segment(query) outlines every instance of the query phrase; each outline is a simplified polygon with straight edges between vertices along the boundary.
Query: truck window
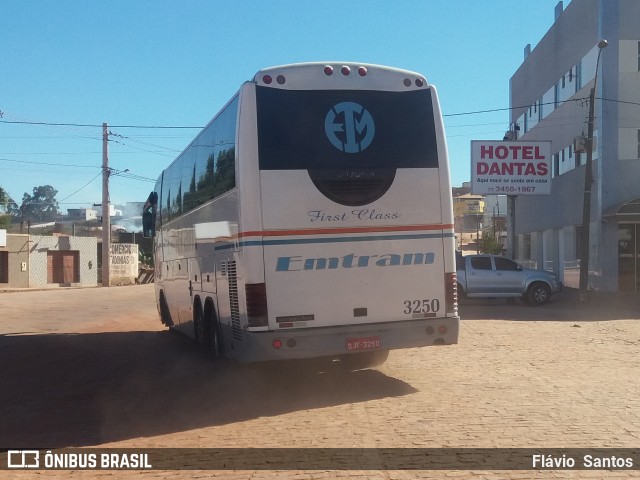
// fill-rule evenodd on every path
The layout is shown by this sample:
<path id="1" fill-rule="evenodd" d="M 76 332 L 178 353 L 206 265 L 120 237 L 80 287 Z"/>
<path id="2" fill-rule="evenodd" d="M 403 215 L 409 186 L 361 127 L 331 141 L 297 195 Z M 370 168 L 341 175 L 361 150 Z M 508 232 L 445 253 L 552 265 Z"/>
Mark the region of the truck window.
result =
<path id="1" fill-rule="evenodd" d="M 490 257 L 475 257 L 471 259 L 471 265 L 473 269 L 480 270 L 492 270 L 491 259 Z"/>
<path id="2" fill-rule="evenodd" d="M 520 269 L 517 263 L 507 258 L 496 257 L 494 258 L 496 270 L 505 271 L 519 271 Z"/>

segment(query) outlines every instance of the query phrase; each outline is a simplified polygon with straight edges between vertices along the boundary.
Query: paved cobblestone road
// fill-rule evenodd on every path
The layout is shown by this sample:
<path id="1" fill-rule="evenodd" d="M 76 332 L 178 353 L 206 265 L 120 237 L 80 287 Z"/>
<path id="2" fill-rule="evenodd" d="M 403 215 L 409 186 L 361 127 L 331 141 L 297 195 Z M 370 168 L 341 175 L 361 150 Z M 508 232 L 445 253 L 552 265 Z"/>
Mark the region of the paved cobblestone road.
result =
<path id="1" fill-rule="evenodd" d="M 261 373 L 253 369 L 213 365 L 185 339 L 164 330 L 158 320 L 151 285 L 104 289 L 58 290 L 0 293 L 0 446 L 15 448 L 82 447 L 415 447 L 640 447 L 640 324 L 636 298 L 629 306 L 616 299 L 583 305 L 562 294 L 545 307 L 533 308 L 496 301 L 469 301 L 461 305 L 462 325 L 459 345 L 392 352 L 387 363 L 378 369 L 340 375 Z M 541 478 L 637 478 L 640 471 L 341 471 L 295 471 L 0 471 L 1 479 L 71 479 L 169 478 L 296 479 L 355 478 L 394 479 L 433 478 L 514 479 Z"/>

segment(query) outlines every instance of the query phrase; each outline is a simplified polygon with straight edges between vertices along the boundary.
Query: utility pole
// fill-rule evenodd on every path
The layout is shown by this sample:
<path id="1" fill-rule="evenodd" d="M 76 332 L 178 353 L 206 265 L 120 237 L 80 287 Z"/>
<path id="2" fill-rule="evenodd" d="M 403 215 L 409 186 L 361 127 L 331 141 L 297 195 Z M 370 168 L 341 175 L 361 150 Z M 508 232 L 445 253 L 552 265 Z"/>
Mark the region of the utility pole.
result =
<path id="1" fill-rule="evenodd" d="M 102 164 L 102 287 L 110 287 L 110 232 L 111 228 L 110 223 L 109 192 L 109 176 L 110 172 L 108 164 L 108 128 L 107 123 L 103 123 L 103 141 Z"/>
<path id="2" fill-rule="evenodd" d="M 598 69 L 601 51 L 608 45 L 607 40 L 603 39 L 598 44 L 598 53 L 594 80 L 594 84 L 590 92 L 587 143 L 586 142 L 587 155 L 585 167 L 585 177 L 583 201 L 583 216 L 580 237 L 580 254 L 579 297 L 581 301 L 586 301 L 588 294 L 590 251 L 590 227 L 591 205 L 591 195 L 593 179 L 592 171 L 593 139 L 595 115 L 594 111 L 595 95 L 597 85 Z"/>
<path id="3" fill-rule="evenodd" d="M 516 215 L 515 211 L 516 207 L 516 195 L 507 195 L 507 216 L 506 220 L 507 232 L 507 256 L 515 261 L 516 257 L 516 231 L 515 227 L 516 219 Z M 514 122 L 512 129 L 505 133 L 504 141 L 518 141 L 518 133 L 520 128 L 518 124 Z"/>

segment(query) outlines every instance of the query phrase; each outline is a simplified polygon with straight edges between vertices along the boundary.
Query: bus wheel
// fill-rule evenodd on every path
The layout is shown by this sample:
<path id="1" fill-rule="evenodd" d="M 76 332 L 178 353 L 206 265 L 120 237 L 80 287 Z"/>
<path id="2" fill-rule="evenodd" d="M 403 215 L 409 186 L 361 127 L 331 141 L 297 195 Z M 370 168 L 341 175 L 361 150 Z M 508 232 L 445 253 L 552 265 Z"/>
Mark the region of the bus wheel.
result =
<path id="1" fill-rule="evenodd" d="M 173 324 L 170 313 L 164 294 L 161 291 L 160 296 L 160 317 L 162 324 L 169 327 L 173 326 Z"/>
<path id="2" fill-rule="evenodd" d="M 340 363 L 342 368 L 350 371 L 371 368 L 381 365 L 386 361 L 389 355 L 389 350 L 378 350 L 375 351 L 356 353 L 345 355 L 340 358 Z"/>
<path id="3" fill-rule="evenodd" d="M 196 300 L 194 306 L 193 315 L 193 319 L 194 337 L 197 344 L 202 347 L 206 346 L 206 335 L 203 314 L 202 307 L 199 300 Z"/>
<path id="4" fill-rule="evenodd" d="M 219 359 L 223 357 L 223 341 L 220 327 L 215 311 L 211 302 L 207 302 L 205 309 L 205 315 L 204 324 L 206 341 L 206 345 L 211 355 L 215 359 Z"/>

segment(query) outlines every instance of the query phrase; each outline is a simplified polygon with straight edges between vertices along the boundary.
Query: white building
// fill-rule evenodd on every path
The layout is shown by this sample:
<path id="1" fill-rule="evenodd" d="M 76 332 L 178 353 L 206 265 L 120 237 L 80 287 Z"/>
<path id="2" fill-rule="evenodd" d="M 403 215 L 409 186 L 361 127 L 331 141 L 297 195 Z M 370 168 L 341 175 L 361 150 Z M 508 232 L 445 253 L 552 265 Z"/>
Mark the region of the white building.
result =
<path id="1" fill-rule="evenodd" d="M 82 220 L 86 221 L 98 219 L 97 211 L 92 209 L 81 208 L 77 209 L 67 209 L 67 216 L 72 220 Z"/>
<path id="2" fill-rule="evenodd" d="M 522 140 L 551 140 L 554 158 L 552 192 L 549 196 L 521 197 L 516 198 L 516 258 L 556 271 L 567 286 L 577 288 L 586 154 L 575 152 L 574 139 L 586 135 L 589 112 L 589 93 L 594 84 L 600 39 L 606 39 L 609 45 L 601 51 L 596 90 L 593 163 L 593 181 L 591 199 L 589 284 L 591 288 L 606 291 L 640 291 L 640 0 L 572 0 L 564 10 L 562 1 L 557 4 L 554 23 L 535 48 L 526 47 L 524 61 L 510 80 L 511 124 Z"/>

